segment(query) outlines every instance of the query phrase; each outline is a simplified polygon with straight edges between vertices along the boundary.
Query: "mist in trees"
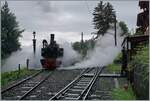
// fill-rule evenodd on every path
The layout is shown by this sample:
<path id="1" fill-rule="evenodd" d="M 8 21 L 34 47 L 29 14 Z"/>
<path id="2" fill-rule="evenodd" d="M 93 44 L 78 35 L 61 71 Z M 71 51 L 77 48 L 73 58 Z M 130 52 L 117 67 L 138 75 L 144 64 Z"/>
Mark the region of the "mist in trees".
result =
<path id="1" fill-rule="evenodd" d="M 5 0 L 5 2 L 1 9 L 1 55 L 2 59 L 7 57 L 13 52 L 18 50 L 19 49 L 20 49 L 19 37 L 21 37 L 21 33 L 25 30 L 21 30 L 19 27 L 19 23 L 16 21 L 16 17 L 14 13 L 12 13 L 8 7 L 8 4 Z"/>

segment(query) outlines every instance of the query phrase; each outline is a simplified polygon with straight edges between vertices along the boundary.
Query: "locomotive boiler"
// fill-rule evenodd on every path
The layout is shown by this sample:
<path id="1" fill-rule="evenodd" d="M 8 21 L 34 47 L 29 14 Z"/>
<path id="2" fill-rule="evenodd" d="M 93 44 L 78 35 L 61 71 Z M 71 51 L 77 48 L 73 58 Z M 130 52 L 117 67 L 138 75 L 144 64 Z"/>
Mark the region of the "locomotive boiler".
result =
<path id="1" fill-rule="evenodd" d="M 60 59 L 63 55 L 63 48 L 61 48 L 60 49 L 59 44 L 58 45 L 54 39 L 54 36 L 56 35 L 52 34 L 50 36 L 50 43 L 48 44 L 49 43 L 45 40 L 43 40 L 42 44 L 43 42 L 43 47 L 41 49 L 41 55 L 43 58 L 42 60 L 41 58 L 41 63 L 43 68 L 47 69 L 51 69 L 51 70 L 56 68 L 60 66 L 61 64 L 61 60 L 58 60 L 59 57 Z"/>

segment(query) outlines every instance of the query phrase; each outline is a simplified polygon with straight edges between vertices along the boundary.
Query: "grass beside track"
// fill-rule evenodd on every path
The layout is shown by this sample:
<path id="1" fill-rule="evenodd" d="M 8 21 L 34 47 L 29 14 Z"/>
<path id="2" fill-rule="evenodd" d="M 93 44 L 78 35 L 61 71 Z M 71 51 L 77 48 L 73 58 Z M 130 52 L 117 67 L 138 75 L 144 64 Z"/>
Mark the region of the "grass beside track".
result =
<path id="1" fill-rule="evenodd" d="M 124 89 L 122 84 L 121 83 L 121 80 L 119 84 L 121 84 L 118 86 L 121 86 L 119 88 L 115 88 L 111 91 L 111 95 L 113 100 L 136 100 L 136 97 L 131 86 L 129 85 L 128 84 L 128 89 L 126 90 Z M 108 65 L 108 69 L 110 73 L 120 73 L 121 71 L 121 62 L 122 56 L 121 58 L 121 53 L 120 53 L 113 62 L 113 63 Z"/>
<path id="2" fill-rule="evenodd" d="M 9 85 L 9 84 L 21 79 L 33 74 L 38 72 L 38 70 L 29 70 L 25 68 L 23 68 L 20 70 L 20 74 L 18 71 L 19 70 L 7 72 L 1 73 L 1 87 L 5 87 L 5 86 Z"/>
<path id="3" fill-rule="evenodd" d="M 113 99 L 116 100 L 136 100 L 136 97 L 133 91 L 131 86 L 129 85 L 128 89 L 126 90 L 123 88 L 115 88 L 111 93 L 113 94 L 111 94 Z"/>
<path id="4" fill-rule="evenodd" d="M 120 73 L 121 69 L 121 64 L 111 63 L 113 64 L 109 64 L 108 67 L 108 71 L 111 73 L 115 73 L 113 72 L 117 73 Z"/>

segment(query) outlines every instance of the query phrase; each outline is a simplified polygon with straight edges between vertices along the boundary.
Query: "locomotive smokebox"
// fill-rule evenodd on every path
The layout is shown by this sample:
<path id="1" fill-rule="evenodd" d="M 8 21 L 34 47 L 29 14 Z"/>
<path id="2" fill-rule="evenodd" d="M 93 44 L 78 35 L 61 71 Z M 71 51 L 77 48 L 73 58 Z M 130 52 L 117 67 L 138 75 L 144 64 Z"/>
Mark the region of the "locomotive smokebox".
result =
<path id="1" fill-rule="evenodd" d="M 55 43 L 54 42 L 54 34 L 49 35 L 51 36 L 50 43 L 51 44 Z"/>

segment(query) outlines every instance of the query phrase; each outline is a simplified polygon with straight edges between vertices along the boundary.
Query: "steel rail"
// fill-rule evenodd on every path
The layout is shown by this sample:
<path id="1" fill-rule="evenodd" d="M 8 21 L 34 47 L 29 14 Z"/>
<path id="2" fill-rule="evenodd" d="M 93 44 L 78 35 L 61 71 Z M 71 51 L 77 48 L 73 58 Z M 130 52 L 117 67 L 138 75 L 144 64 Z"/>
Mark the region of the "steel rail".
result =
<path id="1" fill-rule="evenodd" d="M 82 99 L 87 91 L 88 91 L 89 87 L 93 84 L 94 84 L 95 80 L 99 74 L 98 75 L 99 71 L 99 69 L 98 67 L 95 73 L 94 72 L 94 77 L 91 79 L 89 83 L 86 87 L 81 93 L 77 99 L 78 100 L 82 100 Z"/>
<path id="2" fill-rule="evenodd" d="M 60 96 L 66 92 L 69 88 L 73 86 L 73 84 L 79 80 L 83 75 L 86 71 L 87 72 L 93 68 L 88 69 L 90 68 L 88 68 L 84 70 L 79 74 L 81 75 L 78 76 L 70 83 L 64 88 L 61 90 L 55 95 L 51 98 L 48 100 L 58 100 Z"/>
<path id="3" fill-rule="evenodd" d="M 105 67 L 101 67 L 99 71 L 97 73 L 91 85 L 89 86 L 88 90 L 83 98 L 83 100 L 86 100 L 93 86 L 98 78 L 100 73 L 101 73 L 104 68 Z"/>
<path id="4" fill-rule="evenodd" d="M 35 89 L 46 80 L 48 79 L 48 77 L 53 73 L 50 72 L 46 77 L 37 84 L 27 92 L 22 96 L 21 97 L 19 100 L 23 100 L 26 96 L 30 94 L 32 90 L 33 91 Z"/>
<path id="5" fill-rule="evenodd" d="M 19 85 L 32 78 L 36 76 L 42 72 L 44 71 L 42 70 L 39 71 L 39 72 L 32 75 L 18 82 L 7 88 L 2 91 L 1 90 L 1 94 L 2 94 L 11 89 Z"/>

